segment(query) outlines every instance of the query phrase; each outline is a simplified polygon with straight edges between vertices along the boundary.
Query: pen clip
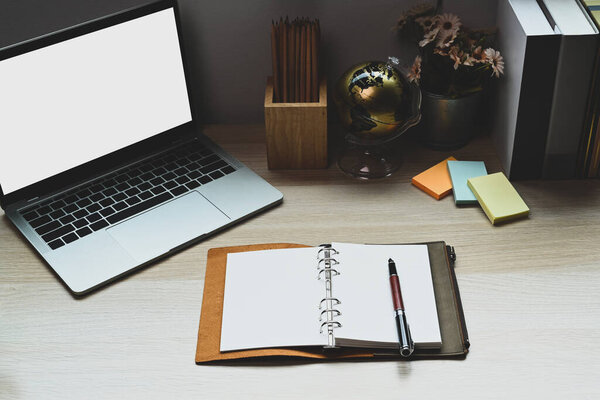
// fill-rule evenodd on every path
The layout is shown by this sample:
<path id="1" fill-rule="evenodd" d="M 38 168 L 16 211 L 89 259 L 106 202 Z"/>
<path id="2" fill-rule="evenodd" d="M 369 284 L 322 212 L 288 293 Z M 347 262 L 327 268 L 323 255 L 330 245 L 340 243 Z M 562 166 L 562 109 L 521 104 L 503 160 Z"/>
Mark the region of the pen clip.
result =
<path id="1" fill-rule="evenodd" d="M 450 263 L 453 265 L 455 262 L 457 257 L 456 256 L 455 250 L 453 246 L 447 245 L 446 244 L 446 249 Z"/>

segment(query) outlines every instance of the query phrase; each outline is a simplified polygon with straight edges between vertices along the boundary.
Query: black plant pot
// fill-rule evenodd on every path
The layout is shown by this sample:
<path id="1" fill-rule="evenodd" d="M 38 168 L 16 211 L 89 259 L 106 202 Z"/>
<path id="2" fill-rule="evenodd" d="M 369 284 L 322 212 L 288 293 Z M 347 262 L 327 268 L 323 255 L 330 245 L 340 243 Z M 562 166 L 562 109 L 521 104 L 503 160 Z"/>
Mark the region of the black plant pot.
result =
<path id="1" fill-rule="evenodd" d="M 427 92 L 422 89 L 422 117 L 417 134 L 420 142 L 426 146 L 438 150 L 450 150 L 457 149 L 466 145 L 479 130 L 481 126 L 481 117 L 486 104 L 484 95 L 485 91 L 480 91 L 463 97 L 453 98 Z"/>

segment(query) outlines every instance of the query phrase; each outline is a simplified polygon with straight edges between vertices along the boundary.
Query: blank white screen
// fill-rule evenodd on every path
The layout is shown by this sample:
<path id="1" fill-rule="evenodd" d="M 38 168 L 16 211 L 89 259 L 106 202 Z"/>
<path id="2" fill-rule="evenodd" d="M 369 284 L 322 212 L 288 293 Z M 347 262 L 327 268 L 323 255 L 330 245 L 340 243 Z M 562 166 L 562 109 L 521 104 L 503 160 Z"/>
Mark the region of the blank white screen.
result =
<path id="1" fill-rule="evenodd" d="M 113 26 L 2 61 L 0 67 L 0 184 L 6 194 L 167 130 L 190 121 L 191 115 L 173 9 L 171 8 Z"/>

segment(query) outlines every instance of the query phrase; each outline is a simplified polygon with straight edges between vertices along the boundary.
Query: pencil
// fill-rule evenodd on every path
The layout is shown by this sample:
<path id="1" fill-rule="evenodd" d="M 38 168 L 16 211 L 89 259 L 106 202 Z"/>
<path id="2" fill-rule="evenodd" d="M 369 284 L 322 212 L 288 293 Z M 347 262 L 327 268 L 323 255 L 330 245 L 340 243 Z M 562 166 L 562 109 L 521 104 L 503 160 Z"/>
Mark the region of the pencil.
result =
<path id="1" fill-rule="evenodd" d="M 300 103 L 300 74 L 301 70 L 300 65 L 301 65 L 300 50 L 301 22 L 297 20 L 294 27 L 295 33 L 295 92 L 295 101 Z"/>
<path id="2" fill-rule="evenodd" d="M 306 24 L 304 20 L 301 27 L 300 44 L 300 83 L 299 87 L 300 97 L 300 102 L 305 102 L 306 100 L 305 92 L 306 82 Z"/>
<path id="3" fill-rule="evenodd" d="M 289 102 L 295 102 L 295 85 L 294 81 L 295 67 L 295 53 L 294 49 L 295 39 L 295 33 L 293 27 L 293 20 L 292 23 L 288 25 L 289 30 L 289 34 L 288 51 L 289 58 L 288 59 L 289 64 L 288 65 L 289 78 L 288 82 L 289 86 Z"/>
<path id="4" fill-rule="evenodd" d="M 288 32 L 287 25 L 287 16 L 286 19 L 282 26 L 282 67 L 283 87 L 282 91 L 283 95 L 283 102 L 288 102 L 288 74 L 287 61 L 288 57 L 287 50 Z"/>
<path id="5" fill-rule="evenodd" d="M 311 101 L 315 102 L 319 101 L 318 98 L 319 97 L 318 90 L 318 61 L 317 30 L 317 26 L 316 22 L 311 24 L 311 52 L 312 50 L 311 59 L 311 75 L 312 79 L 311 96 Z"/>
<path id="6" fill-rule="evenodd" d="M 312 72 L 311 61 L 312 53 L 311 44 L 312 38 L 311 40 L 312 33 L 309 25 L 307 25 L 306 30 L 307 30 L 306 39 L 307 52 L 306 61 L 306 76 L 305 97 L 306 101 L 311 101 L 311 88 L 312 84 L 311 83 L 312 77 L 311 70 Z"/>
<path id="7" fill-rule="evenodd" d="M 278 67 L 279 73 L 279 84 L 280 88 L 279 89 L 280 97 L 279 101 L 284 102 L 283 96 L 284 88 L 284 60 L 285 60 L 283 52 L 284 40 L 284 27 L 283 20 L 284 19 L 280 18 L 279 27 L 278 38 L 279 58 L 278 62 L 279 68 Z"/>
<path id="8" fill-rule="evenodd" d="M 279 79 L 278 66 L 277 31 L 275 22 L 272 21 L 271 40 L 272 59 L 273 87 L 273 101 L 278 103 L 279 99 Z"/>

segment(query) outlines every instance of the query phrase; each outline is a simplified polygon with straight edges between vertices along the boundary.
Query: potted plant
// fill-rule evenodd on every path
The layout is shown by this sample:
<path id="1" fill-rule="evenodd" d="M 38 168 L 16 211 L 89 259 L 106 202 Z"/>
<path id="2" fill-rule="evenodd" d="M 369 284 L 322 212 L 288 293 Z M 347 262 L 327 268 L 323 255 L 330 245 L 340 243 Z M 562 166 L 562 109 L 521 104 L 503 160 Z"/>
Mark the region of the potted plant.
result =
<path id="1" fill-rule="evenodd" d="M 487 30 L 473 30 L 464 26 L 458 16 L 447 13 L 439 14 L 432 5 L 423 4 L 413 7 L 401 16 L 395 27 L 401 38 L 417 46 L 419 53 L 416 57 L 408 75 L 409 79 L 418 83 L 423 94 L 422 111 L 423 116 L 420 128 L 421 140 L 430 147 L 446 149 L 461 147 L 468 142 L 475 132 L 477 119 L 483 112 L 482 105 L 487 104 L 483 97 L 491 80 L 499 77 L 503 74 L 504 62 L 502 55 L 494 47 L 494 33 Z"/>

